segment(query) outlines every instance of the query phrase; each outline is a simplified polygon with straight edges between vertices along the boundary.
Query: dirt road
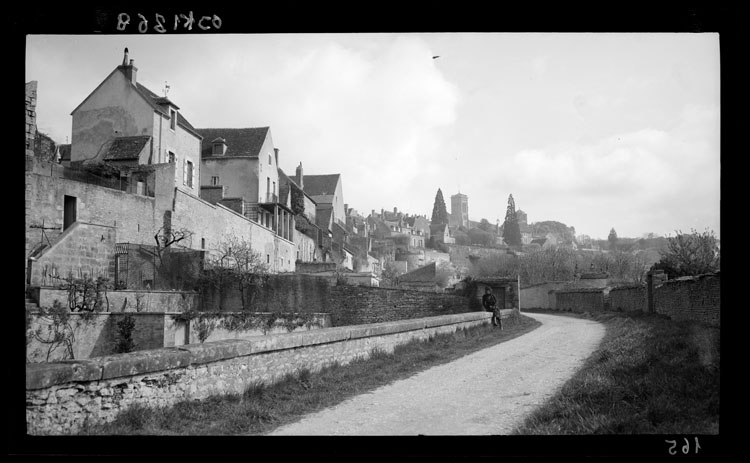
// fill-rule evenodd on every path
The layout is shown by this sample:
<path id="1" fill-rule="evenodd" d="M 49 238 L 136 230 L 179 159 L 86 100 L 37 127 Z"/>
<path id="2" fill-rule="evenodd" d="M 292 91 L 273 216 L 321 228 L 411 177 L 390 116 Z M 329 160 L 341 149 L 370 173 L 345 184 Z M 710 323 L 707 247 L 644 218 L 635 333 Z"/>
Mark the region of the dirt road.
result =
<path id="1" fill-rule="evenodd" d="M 605 332 L 603 325 L 590 320 L 544 314 L 525 314 L 542 322 L 542 326 L 522 336 L 425 371 L 362 395 L 357 396 L 338 405 L 304 417 L 301 421 L 276 429 L 271 435 L 452 435 L 509 434 L 525 416 L 555 393 L 597 347 Z"/>

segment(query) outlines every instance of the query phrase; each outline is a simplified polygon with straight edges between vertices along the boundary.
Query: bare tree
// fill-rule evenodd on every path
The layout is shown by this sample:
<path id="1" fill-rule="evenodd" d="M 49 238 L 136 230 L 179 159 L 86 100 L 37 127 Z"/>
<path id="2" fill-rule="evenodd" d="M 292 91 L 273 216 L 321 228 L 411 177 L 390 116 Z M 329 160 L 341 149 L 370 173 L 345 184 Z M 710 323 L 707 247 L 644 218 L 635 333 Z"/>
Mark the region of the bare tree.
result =
<path id="1" fill-rule="evenodd" d="M 240 293 L 243 310 L 249 310 L 252 306 L 259 289 L 266 283 L 268 275 L 268 266 L 262 259 L 261 254 L 253 250 L 250 241 L 235 237 L 231 237 L 218 244 L 220 266 L 231 268 L 231 275 Z"/>

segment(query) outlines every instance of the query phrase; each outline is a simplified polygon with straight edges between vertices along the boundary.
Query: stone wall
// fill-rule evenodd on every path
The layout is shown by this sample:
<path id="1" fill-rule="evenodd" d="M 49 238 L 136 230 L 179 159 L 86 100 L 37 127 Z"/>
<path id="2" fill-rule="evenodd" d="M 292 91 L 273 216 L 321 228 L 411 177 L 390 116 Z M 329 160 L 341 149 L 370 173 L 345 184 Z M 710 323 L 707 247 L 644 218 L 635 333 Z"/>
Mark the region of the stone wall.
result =
<path id="1" fill-rule="evenodd" d="M 278 236 L 271 230 L 219 204 L 215 205 L 177 189 L 175 193 L 174 210 L 172 217 L 172 226 L 176 229 L 184 228 L 194 232 L 191 238 L 185 245 L 194 249 L 199 249 L 202 238 L 209 253 L 218 248 L 219 244 L 228 236 L 235 236 L 250 242 L 254 250 L 262 254 L 262 258 L 268 262 L 272 273 L 291 272 L 295 271 L 296 249 L 294 243 Z"/>
<path id="2" fill-rule="evenodd" d="M 258 291 L 252 306 L 254 311 L 274 312 L 330 313 L 332 326 L 379 322 L 465 312 L 470 311 L 467 297 L 438 293 L 364 286 L 336 285 L 332 278 L 295 274 L 270 275 L 266 286 Z M 231 311 L 240 310 L 241 302 L 238 290 L 230 289 L 223 299 L 224 310 Z M 208 294 L 203 300 L 201 307 L 205 311 L 218 310 L 218 294 Z"/>
<path id="3" fill-rule="evenodd" d="M 559 290 L 555 291 L 556 302 L 555 309 L 557 310 L 579 312 L 596 312 L 606 310 L 604 289 L 586 288 L 587 289 L 565 290 Z"/>
<path id="4" fill-rule="evenodd" d="M 25 136 L 26 156 L 34 156 L 34 146 L 36 135 L 36 115 L 37 89 L 38 81 L 31 81 L 25 84 Z"/>
<path id="5" fill-rule="evenodd" d="M 721 300 L 720 273 L 682 278 L 665 282 L 654 289 L 654 308 L 657 313 L 666 315 L 675 320 L 697 320 L 715 326 L 720 326 L 720 304 Z"/>
<path id="6" fill-rule="evenodd" d="M 550 291 L 561 289 L 565 287 L 569 282 L 549 282 L 529 286 L 521 288 L 520 301 L 521 309 L 534 309 L 538 308 L 545 309 L 553 309 L 554 307 L 553 300 L 550 299 Z"/>
<path id="7" fill-rule="evenodd" d="M 72 334 L 70 352 L 64 344 L 56 346 L 32 337 L 27 345 L 26 352 L 27 361 L 32 363 L 49 362 L 70 359 L 87 359 L 114 354 L 117 340 L 117 323 L 127 314 L 119 313 L 96 313 L 87 322 L 80 314 L 76 313 L 70 316 L 67 333 Z M 161 313 L 132 313 L 135 323 L 132 335 L 136 350 L 145 350 L 173 346 L 177 327 L 171 317 Z M 34 331 L 41 327 L 40 339 L 51 340 L 52 336 L 47 327 L 51 326 L 51 320 L 36 313 L 31 313 L 29 330 Z"/>
<path id="8" fill-rule="evenodd" d="M 341 326 L 410 319 L 416 318 L 469 312 L 468 300 L 464 297 L 454 295 L 408 290 L 392 289 L 372 287 L 363 287 L 342 285 L 330 287 L 331 300 L 328 311 L 331 315 L 331 319 L 334 326 Z"/>
<path id="9" fill-rule="evenodd" d="M 71 314 L 68 326 L 63 332 L 70 336 L 70 346 L 60 343 L 54 345 L 46 341 L 52 341 L 54 332 L 49 330 L 52 324 L 51 319 L 36 312 L 30 312 L 29 335 L 41 328 L 38 337 L 30 336 L 26 350 L 27 361 L 32 363 L 49 362 L 71 359 L 87 359 L 114 354 L 117 340 L 117 323 L 127 314 L 120 312 L 101 312 L 93 314 L 90 319 L 84 319 L 80 313 Z M 178 346 L 193 343 L 200 343 L 199 330 L 200 323 L 196 320 L 185 321 L 178 318 L 179 312 L 163 312 L 141 313 L 128 312 L 134 317 L 135 325 L 132 334 L 136 351 Z M 246 320 L 255 321 L 254 328 L 228 330 L 219 323 L 220 318 L 232 317 L 231 312 L 207 319 L 210 328 L 204 342 L 209 342 L 230 339 L 244 339 L 257 336 L 282 333 L 293 331 L 307 331 L 331 326 L 330 316 L 326 314 L 317 314 L 304 318 L 277 319 L 268 313 L 241 314 Z"/>
<path id="10" fill-rule="evenodd" d="M 119 290 L 117 291 L 107 291 L 106 296 L 109 312 L 145 312 L 149 313 L 182 312 L 192 309 L 198 309 L 199 305 L 198 293 L 189 291 L 149 291 Z M 52 307 L 55 300 L 66 303 L 68 295 L 66 290 L 47 287 L 33 288 L 30 291 L 32 299 L 37 302 L 40 307 Z"/>
<path id="11" fill-rule="evenodd" d="M 622 311 L 626 312 L 639 311 L 648 312 L 647 290 L 645 286 L 639 285 L 633 285 L 631 286 L 623 286 L 612 288 L 609 293 L 609 304 L 610 310 L 617 311 Z"/>
<path id="12" fill-rule="evenodd" d="M 291 317 L 284 319 L 276 319 L 272 313 L 252 313 L 253 327 L 229 330 L 222 326 L 217 318 L 212 318 L 207 320 L 211 325 L 203 342 L 212 342 L 233 339 L 245 339 L 258 336 L 305 331 L 324 328 L 328 328 L 332 326 L 329 314 L 310 314 L 311 318 Z M 199 329 L 200 323 L 194 319 L 188 322 L 182 321 L 176 322 L 174 329 L 174 346 L 189 344 L 200 343 Z M 221 317 L 231 317 L 233 313 L 225 313 Z M 246 318 L 247 314 L 242 312 L 240 316 Z M 290 324 L 285 327 L 285 321 Z"/>
<path id="13" fill-rule="evenodd" d="M 45 285 L 60 282 L 54 276 L 65 278 L 70 274 L 77 278 L 81 274 L 85 274 L 92 278 L 102 276 L 110 279 L 114 279 L 114 248 L 116 237 L 115 228 L 87 223 L 76 222 L 61 234 L 57 241 L 40 256 L 34 260 L 31 270 L 29 284 L 34 285 Z"/>
<path id="14" fill-rule="evenodd" d="M 489 323 L 490 313 L 476 312 L 375 324 L 322 329 L 306 332 L 281 334 L 244 340 L 230 340 L 101 357 L 96 359 L 46 364 L 29 364 L 26 368 L 26 411 L 27 433 L 34 435 L 76 434 L 87 419 L 92 424 L 111 421 L 120 412 L 136 404 L 152 407 L 168 406 L 186 400 L 203 399 L 212 395 L 243 392 L 249 386 L 256 383 L 269 384 L 301 369 L 316 371 L 334 362 L 346 364 L 357 358 L 367 358 L 375 348 L 390 352 L 397 346 L 415 339 L 424 340 L 435 335 Z"/>

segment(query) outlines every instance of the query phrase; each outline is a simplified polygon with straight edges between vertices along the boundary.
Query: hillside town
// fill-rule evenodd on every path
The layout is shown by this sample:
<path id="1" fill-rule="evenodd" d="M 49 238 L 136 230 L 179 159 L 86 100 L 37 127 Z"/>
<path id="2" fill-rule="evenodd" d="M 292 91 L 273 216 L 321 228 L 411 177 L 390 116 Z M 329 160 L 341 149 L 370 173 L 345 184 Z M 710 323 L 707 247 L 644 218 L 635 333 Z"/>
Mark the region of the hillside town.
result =
<path id="1" fill-rule="evenodd" d="M 520 314 L 527 309 L 592 314 L 611 312 L 656 314 L 719 326 L 719 243 L 711 232 L 687 234 L 688 244 L 703 243 L 705 266 L 668 259 L 666 251 L 682 241 L 653 234 L 619 238 L 613 226 L 606 241 L 576 233 L 575 227 L 534 213 L 520 208 L 525 198 L 498 197 L 497 210 L 505 210 L 504 221 L 471 216 L 470 196 L 434 185 L 431 216 L 404 211 L 398 203 L 365 212 L 346 199 L 346 185 L 357 180 L 287 156 L 274 142 L 272 127 L 195 127 L 191 109 L 143 85 L 137 62 L 126 47 L 106 76 L 72 111 L 71 142 L 60 143 L 37 129 L 38 89 L 49 82 L 26 82 L 25 231 L 25 264 L 27 427 L 29 434 L 76 434 L 91 423 L 109 423 L 134 403 L 155 408 L 270 385 L 305 370 L 299 383 L 308 388 L 307 372 L 368 358 L 378 349 L 388 355 L 404 344 L 487 328 L 492 333 L 524 334 L 542 324 Z M 551 351 L 564 341 L 582 342 L 575 334 L 591 327 L 570 327 L 543 312 L 543 323 L 561 323 L 555 343 L 540 341 Z M 603 329 L 581 352 L 569 368 L 573 371 L 602 339 Z M 282 170 L 281 165 L 296 165 L 294 172 Z M 569 372 L 554 379 L 562 384 Z"/>

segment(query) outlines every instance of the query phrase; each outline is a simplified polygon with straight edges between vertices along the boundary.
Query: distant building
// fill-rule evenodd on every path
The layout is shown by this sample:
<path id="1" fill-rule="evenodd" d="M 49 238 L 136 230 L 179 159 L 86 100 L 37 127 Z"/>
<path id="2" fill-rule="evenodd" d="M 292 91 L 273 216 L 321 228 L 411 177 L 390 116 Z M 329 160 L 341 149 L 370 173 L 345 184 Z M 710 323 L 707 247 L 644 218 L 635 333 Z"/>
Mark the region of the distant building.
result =
<path id="1" fill-rule="evenodd" d="M 462 226 L 468 228 L 469 223 L 468 210 L 468 196 L 458 193 L 451 196 L 451 212 L 449 220 L 449 224 L 452 226 L 458 227 Z"/>

